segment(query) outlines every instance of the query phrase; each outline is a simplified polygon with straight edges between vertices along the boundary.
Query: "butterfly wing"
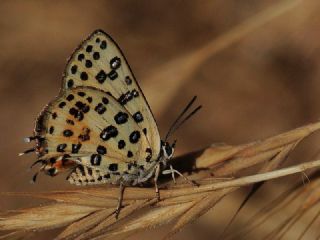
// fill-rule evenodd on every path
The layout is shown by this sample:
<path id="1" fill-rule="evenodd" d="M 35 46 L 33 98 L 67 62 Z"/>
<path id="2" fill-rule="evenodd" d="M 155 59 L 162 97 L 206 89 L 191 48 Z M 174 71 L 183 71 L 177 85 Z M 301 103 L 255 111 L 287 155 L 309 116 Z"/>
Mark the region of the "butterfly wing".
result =
<path id="1" fill-rule="evenodd" d="M 65 70 L 62 88 L 66 90 L 81 86 L 90 86 L 111 94 L 116 99 L 118 103 L 124 107 L 138 125 L 143 131 L 147 138 L 155 157 L 157 157 L 160 151 L 160 138 L 157 126 L 149 106 L 125 58 L 120 49 L 112 38 L 101 30 L 97 30 L 90 35 L 75 51 L 69 60 Z"/>
<path id="2" fill-rule="evenodd" d="M 61 157 L 67 160 L 73 160 L 82 165 L 91 169 L 99 171 L 104 175 L 111 174 L 110 182 L 114 182 L 120 174 L 129 173 L 133 174 L 140 168 L 150 169 L 153 161 L 151 148 L 147 138 L 138 124 L 124 107 L 112 96 L 100 90 L 90 87 L 77 87 L 62 91 L 58 97 L 48 105 L 38 118 L 35 133 L 39 140 L 37 151 L 41 159 L 49 160 L 53 162 Z"/>

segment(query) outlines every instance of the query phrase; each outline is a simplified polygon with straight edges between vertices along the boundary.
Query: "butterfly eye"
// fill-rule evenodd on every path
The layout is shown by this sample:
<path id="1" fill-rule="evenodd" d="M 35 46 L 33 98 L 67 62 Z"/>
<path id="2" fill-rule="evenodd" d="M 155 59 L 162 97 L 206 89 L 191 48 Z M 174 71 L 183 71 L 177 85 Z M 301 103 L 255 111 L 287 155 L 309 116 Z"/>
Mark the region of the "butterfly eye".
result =
<path id="1" fill-rule="evenodd" d="M 171 156 L 173 152 L 171 146 L 168 144 L 165 145 L 165 150 L 168 157 L 172 157 Z"/>

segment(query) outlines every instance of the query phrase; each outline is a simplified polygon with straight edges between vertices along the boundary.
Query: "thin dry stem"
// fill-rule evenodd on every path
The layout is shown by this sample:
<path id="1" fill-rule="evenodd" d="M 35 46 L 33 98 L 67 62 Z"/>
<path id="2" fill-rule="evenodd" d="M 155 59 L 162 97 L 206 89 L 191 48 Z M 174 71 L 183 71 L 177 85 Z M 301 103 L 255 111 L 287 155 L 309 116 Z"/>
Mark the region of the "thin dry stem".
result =
<path id="1" fill-rule="evenodd" d="M 189 177 L 197 180 L 199 187 L 192 187 L 188 184 L 182 184 L 174 185 L 165 178 L 160 179 L 162 186 L 167 188 L 160 191 L 161 200 L 158 202 L 153 188 L 127 188 L 124 194 L 123 208 L 117 221 L 113 214 L 114 210 L 117 204 L 118 188 L 114 187 L 107 187 L 84 188 L 77 190 L 42 193 L 3 193 L 3 195 L 32 197 L 48 199 L 54 202 L 38 207 L 9 212 L 0 219 L 0 230 L 12 231 L 12 234 L 18 236 L 21 232 L 33 230 L 43 230 L 67 226 L 57 239 L 104 239 L 116 236 L 127 236 L 146 228 L 158 226 L 168 222 L 175 221 L 167 237 L 171 236 L 189 223 L 195 220 L 212 208 L 226 195 L 241 187 L 306 171 L 306 170 L 320 167 L 320 160 L 312 161 L 289 167 L 275 170 L 287 157 L 294 147 L 306 137 L 320 128 L 320 121 L 268 139 L 238 146 L 213 146 L 195 153 L 191 153 L 176 159 L 173 163 L 177 170 L 193 172 Z M 306 193 L 299 212 L 303 212 L 319 202 L 320 194 L 316 186 L 317 180 L 308 185 L 309 189 Z M 233 174 L 240 174 L 240 170 L 251 168 L 252 175 L 217 179 L 215 175 L 226 176 Z M 290 223 L 289 219 L 283 224 L 284 228 Z M 270 234 L 280 234 L 280 229 Z M 263 162 L 262 168 L 254 167 Z M 130 218 L 131 214 L 135 214 L 135 218 Z"/>

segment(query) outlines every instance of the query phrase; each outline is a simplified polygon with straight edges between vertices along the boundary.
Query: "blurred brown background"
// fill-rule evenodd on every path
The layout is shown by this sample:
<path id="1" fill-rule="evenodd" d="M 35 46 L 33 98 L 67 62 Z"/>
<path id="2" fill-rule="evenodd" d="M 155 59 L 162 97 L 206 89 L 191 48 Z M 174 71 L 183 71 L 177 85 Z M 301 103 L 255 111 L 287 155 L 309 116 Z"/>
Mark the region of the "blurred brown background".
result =
<path id="1" fill-rule="evenodd" d="M 32 146 L 23 142 L 23 138 L 32 134 L 34 121 L 38 113 L 58 92 L 66 60 L 76 46 L 95 29 L 100 28 L 109 33 L 122 48 L 152 108 L 160 128 L 160 132 L 164 135 L 170 124 L 184 105 L 194 94 L 205 107 L 176 134 L 178 141 L 178 154 L 197 149 L 213 143 L 224 142 L 230 144 L 240 144 L 274 135 L 319 119 L 320 113 L 320 4 L 318 0 L 298 1 L 286 1 L 292 7 L 280 16 L 276 17 L 247 33 L 232 43 L 209 55 L 192 72 L 182 59 L 191 59 L 197 61 L 198 51 L 213 43 L 217 39 L 249 19 L 256 21 L 255 15 L 280 2 L 271 0 L 157 1 L 0 1 L 0 69 L 1 73 L 0 88 L 0 147 L 0 191 L 36 191 L 69 189 L 73 187 L 61 177 L 51 178 L 42 175 L 34 186 L 29 183 L 33 173 L 26 170 L 35 159 L 33 154 L 21 157 L 16 154 Z M 246 193 L 239 191 L 228 198 L 211 212 L 176 236 L 177 239 L 214 239 L 240 203 Z M 289 182 L 284 180 L 269 185 L 255 197 L 247 209 L 247 214 L 251 214 L 267 198 L 280 191 Z M 299 149 L 289 163 L 310 160 L 320 147 L 316 136 Z M 34 205 L 35 200 L 0 197 L 0 210 Z M 148 231 L 133 239 L 153 236 L 154 232 Z M 39 239 L 50 238 L 53 233 L 41 233 Z M 157 232 L 161 236 L 166 227 Z M 237 225 L 241 229 L 241 218 Z M 166 75 L 165 80 L 157 77 Z M 268 230 L 268 223 L 263 231 Z"/>

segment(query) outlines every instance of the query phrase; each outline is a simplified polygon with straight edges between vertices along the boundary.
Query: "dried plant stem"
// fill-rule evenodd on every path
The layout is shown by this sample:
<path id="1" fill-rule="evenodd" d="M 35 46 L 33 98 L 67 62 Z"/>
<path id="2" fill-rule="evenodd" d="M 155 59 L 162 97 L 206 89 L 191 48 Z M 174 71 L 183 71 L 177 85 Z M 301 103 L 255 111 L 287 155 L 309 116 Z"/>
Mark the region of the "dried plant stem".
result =
<path id="1" fill-rule="evenodd" d="M 239 187 L 244 186 L 258 182 L 269 180 L 290 175 L 296 173 L 300 173 L 313 168 L 320 167 L 320 160 L 315 160 L 317 161 L 313 161 L 301 164 L 286 168 L 269 172 L 257 174 L 236 179 L 227 181 L 203 185 L 199 187 L 193 187 L 191 191 L 186 191 L 186 187 L 182 190 L 177 189 L 175 190 L 166 190 L 161 196 L 168 197 L 187 195 L 188 193 L 192 194 L 204 192 L 208 191 L 212 191 L 225 188 Z"/>
<path id="2" fill-rule="evenodd" d="M 320 216 L 320 211 L 318 211 L 316 215 L 315 215 L 307 226 L 304 230 L 300 235 L 297 240 L 301 240 L 310 228 L 314 223 Z"/>
<path id="3" fill-rule="evenodd" d="M 154 188 L 129 187 L 125 189 L 123 206 L 117 222 L 113 214 L 117 201 L 119 191 L 116 186 L 86 188 L 64 191 L 37 193 L 1 193 L 1 195 L 40 198 L 51 200 L 52 201 L 41 206 L 8 212 L 0 218 L 0 231 L 12 231 L 8 235 L 4 235 L 2 239 L 12 239 L 12 234 L 18 236 L 23 233 L 62 227 L 66 227 L 56 239 L 75 239 L 79 240 L 94 239 L 111 239 L 116 236 L 124 235 L 128 236 L 148 227 L 154 227 L 175 220 L 171 229 L 165 237 L 170 237 L 186 225 L 200 217 L 212 208 L 226 195 L 236 190 L 240 187 L 289 175 L 320 167 L 320 160 L 314 161 L 276 170 L 286 159 L 289 153 L 305 138 L 320 129 L 320 122 L 316 122 L 267 139 L 237 146 L 213 146 L 197 152 L 188 154 L 173 160 L 173 164 L 177 164 L 176 169 L 191 172 L 190 178 L 196 180 L 200 187 L 192 187 L 184 182 L 174 185 L 165 178 L 159 179 L 162 183 L 160 193 L 160 201 L 157 200 Z M 299 212 L 304 212 L 319 202 L 320 196 L 318 182 L 315 178 L 303 191 L 298 191 L 297 196 L 304 198 L 300 206 Z M 241 175 L 241 170 L 249 168 L 252 174 L 229 180 L 228 176 Z M 283 232 L 278 228 L 268 236 L 278 236 Z M 258 217 L 251 221 L 255 223 L 260 220 L 264 221 L 263 212 Z M 289 222 L 285 222 L 281 225 L 285 233 Z M 267 213 L 271 212 L 275 206 L 271 206 Z M 289 197 L 282 197 L 285 203 Z M 136 218 L 128 218 L 134 213 Z M 248 225 L 251 231 L 253 223 Z M 256 165 L 263 164 L 262 168 Z"/>

